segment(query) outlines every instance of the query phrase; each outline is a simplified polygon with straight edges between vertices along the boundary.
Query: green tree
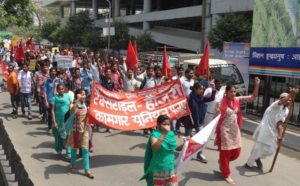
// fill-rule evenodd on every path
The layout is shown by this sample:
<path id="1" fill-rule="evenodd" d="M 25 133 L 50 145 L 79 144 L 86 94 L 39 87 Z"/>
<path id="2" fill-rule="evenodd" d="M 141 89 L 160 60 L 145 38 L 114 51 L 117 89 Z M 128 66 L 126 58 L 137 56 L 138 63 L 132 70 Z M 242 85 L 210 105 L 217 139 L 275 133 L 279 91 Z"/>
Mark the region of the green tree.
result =
<path id="1" fill-rule="evenodd" d="M 17 26 L 23 26 L 27 27 L 31 25 L 33 23 L 32 14 L 33 10 L 34 12 L 34 7 L 30 0 L 7 0 L 3 1 L 0 1 L 0 29 L 5 29 L 10 26 L 16 25 Z"/>
<path id="2" fill-rule="evenodd" d="M 59 24 L 58 20 L 57 22 L 47 22 L 42 25 L 40 29 L 40 36 L 45 39 L 46 39 L 51 42 L 54 43 L 60 43 L 57 41 L 59 41 L 56 37 L 52 37 L 52 34 L 58 29 L 60 24 Z"/>
<path id="3" fill-rule="evenodd" d="M 82 36 L 82 45 L 91 49 L 94 51 L 95 51 L 101 48 L 105 48 L 106 47 L 106 43 L 101 35 L 102 33 L 99 28 L 95 28 L 88 32 L 84 33 Z"/>
<path id="4" fill-rule="evenodd" d="M 219 19 L 216 24 L 210 31 L 208 35 L 208 37 L 211 43 L 212 47 L 217 49 L 221 51 L 223 50 L 223 42 L 250 42 L 251 38 L 252 22 L 252 15 L 244 14 L 228 13 L 230 14 L 226 14 Z"/>
<path id="5" fill-rule="evenodd" d="M 112 26 L 115 27 L 115 35 L 111 37 L 111 49 L 119 51 L 121 49 L 127 49 L 128 42 L 130 38 L 129 33 L 129 31 L 127 23 L 122 21 L 117 21 L 113 22 Z M 107 42 L 107 38 L 106 36 L 106 40 Z"/>
<path id="6" fill-rule="evenodd" d="M 86 39 L 86 34 L 91 32 L 94 28 L 93 21 L 89 16 L 89 12 L 87 11 L 82 11 L 70 17 L 69 18 L 65 25 L 63 25 L 59 26 L 59 24 L 55 22 L 56 23 L 45 23 L 41 28 L 41 35 L 44 39 L 48 39 L 50 41 L 54 43 L 71 45 L 72 46 L 78 46 L 83 45 L 83 35 Z"/>
<path id="7" fill-rule="evenodd" d="M 138 49 L 140 52 L 149 51 L 155 50 L 156 46 L 156 43 L 149 32 L 144 32 L 144 33 L 136 37 L 136 41 L 137 43 Z"/>

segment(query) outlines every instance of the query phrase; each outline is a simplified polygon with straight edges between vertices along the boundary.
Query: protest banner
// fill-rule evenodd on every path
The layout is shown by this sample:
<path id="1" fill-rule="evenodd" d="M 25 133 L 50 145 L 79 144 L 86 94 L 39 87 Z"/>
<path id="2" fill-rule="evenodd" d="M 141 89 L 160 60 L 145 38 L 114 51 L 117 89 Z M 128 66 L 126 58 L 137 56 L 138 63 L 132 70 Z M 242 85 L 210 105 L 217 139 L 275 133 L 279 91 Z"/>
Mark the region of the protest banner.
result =
<path id="1" fill-rule="evenodd" d="M 185 141 L 181 152 L 176 160 L 176 172 L 180 168 L 186 163 L 195 155 L 199 152 L 204 150 L 208 143 L 213 133 L 214 132 L 220 118 L 220 115 L 219 115 L 215 118 L 207 125 L 190 139 Z"/>
<path id="2" fill-rule="evenodd" d="M 59 68 L 68 69 L 66 68 L 70 68 L 74 67 L 72 65 L 73 57 L 71 56 L 63 56 L 59 55 L 55 57 L 55 58 L 57 62 L 57 67 Z"/>
<path id="3" fill-rule="evenodd" d="M 36 63 L 36 59 L 30 59 L 29 66 L 30 67 L 28 67 L 30 71 L 34 71 L 35 69 Z"/>
<path id="4" fill-rule="evenodd" d="M 52 47 L 51 51 L 53 52 L 51 53 L 60 52 L 59 47 Z"/>
<path id="5" fill-rule="evenodd" d="M 169 116 L 171 120 L 175 120 L 187 115 L 190 115 L 190 112 L 187 101 L 185 97 L 183 89 L 179 80 L 175 80 L 156 87 L 132 92 L 112 92 L 106 89 L 96 82 L 94 83 L 90 102 L 90 108 L 88 114 L 88 124 L 95 124 L 102 125 L 106 127 L 121 130 L 135 130 L 149 128 L 156 126 L 156 120 L 159 115 L 165 114 Z"/>

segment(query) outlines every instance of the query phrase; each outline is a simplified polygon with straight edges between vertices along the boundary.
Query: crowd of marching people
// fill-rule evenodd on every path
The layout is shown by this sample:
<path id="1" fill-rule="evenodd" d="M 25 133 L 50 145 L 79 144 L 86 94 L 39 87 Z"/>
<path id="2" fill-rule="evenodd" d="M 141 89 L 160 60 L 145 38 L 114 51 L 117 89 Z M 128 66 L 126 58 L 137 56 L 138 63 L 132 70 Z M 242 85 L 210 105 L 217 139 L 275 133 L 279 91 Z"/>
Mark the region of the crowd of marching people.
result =
<path id="1" fill-rule="evenodd" d="M 1 55 L 1 64 L 7 66 L 7 73 L 5 79 L 7 86 L 7 90 L 10 94 L 11 104 L 13 109 L 11 114 L 14 119 L 21 116 L 32 121 L 32 104 L 38 105 L 38 118 L 48 125 L 48 133 L 54 135 L 55 150 L 58 154 L 62 154 L 63 149 L 66 148 L 66 155 L 71 164 L 71 170 L 76 171 L 77 150 L 83 159 L 85 175 L 90 178 L 94 178 L 89 167 L 89 153 L 93 151 L 93 131 L 101 129 L 97 126 L 86 125 L 86 119 L 93 83 L 97 82 L 110 91 L 118 92 L 123 91 L 128 92 L 157 86 L 175 79 L 180 80 L 192 114 L 172 122 L 168 116 L 162 115 L 157 118 L 157 129 L 144 129 L 143 134 L 147 136 L 150 135 L 145 156 L 145 175 L 148 185 L 176 185 L 177 179 L 174 170 L 174 151 L 182 149 L 181 145 L 177 146 L 175 136 L 180 133 L 180 127 L 183 126 L 185 130 L 183 135 L 189 137 L 198 132 L 220 113 L 221 117 L 217 126 L 215 143 L 219 151 L 219 168 L 225 180 L 230 184 L 235 184 L 230 175 L 229 162 L 238 158 L 241 150 L 241 137 L 242 113 L 239 104 L 247 102 L 254 101 L 258 94 L 260 80 L 256 77 L 253 94 L 246 96 L 236 97 L 236 90 L 234 85 L 227 85 L 225 90 L 220 90 L 224 82 L 220 79 L 216 79 L 212 71 L 207 79 L 200 80 L 195 78 L 194 69 L 178 67 L 175 75 L 171 78 L 166 76 L 161 67 L 151 62 L 145 66 L 137 66 L 133 69 L 126 67 L 125 59 L 107 55 L 107 50 L 102 53 L 85 50 L 75 52 L 71 50 L 57 51 L 52 52 L 46 48 L 31 52 L 27 52 L 24 59 L 16 61 L 10 52 Z M 58 55 L 67 56 L 73 56 L 73 63 L 70 69 L 59 68 L 56 59 Z M 250 157 L 245 166 L 249 168 L 256 161 L 261 168 L 260 155 L 255 154 Z M 290 98 L 299 90 L 293 89 L 292 94 L 285 94 L 280 97 L 285 99 L 277 104 L 287 106 Z M 203 164 L 208 161 L 201 151 L 196 156 Z M 36 59 L 35 70 L 29 71 L 29 65 L 30 59 Z M 273 122 L 283 121 L 286 116 L 285 112 Z M 106 128 L 104 132 L 110 132 L 110 128 Z M 257 149 L 263 147 L 256 145 Z"/>

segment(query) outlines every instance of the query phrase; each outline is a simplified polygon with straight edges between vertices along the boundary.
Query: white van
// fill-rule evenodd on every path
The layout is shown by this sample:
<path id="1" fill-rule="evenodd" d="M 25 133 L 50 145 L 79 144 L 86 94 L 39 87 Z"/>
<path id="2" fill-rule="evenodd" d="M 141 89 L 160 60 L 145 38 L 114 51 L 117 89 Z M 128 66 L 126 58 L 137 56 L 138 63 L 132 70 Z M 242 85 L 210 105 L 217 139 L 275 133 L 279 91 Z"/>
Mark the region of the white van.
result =
<path id="1" fill-rule="evenodd" d="M 219 59 L 209 59 L 209 67 L 210 71 L 213 71 L 215 75 L 215 79 L 223 80 L 222 81 L 224 86 L 225 85 L 229 83 L 230 83 L 235 85 L 237 89 L 237 92 L 242 95 L 245 95 L 246 91 L 246 87 L 245 86 L 244 81 L 239 70 L 233 62 Z M 198 58 L 198 59 L 183 60 L 182 66 L 184 69 L 191 68 L 195 70 L 196 68 L 199 64 L 200 59 Z"/>

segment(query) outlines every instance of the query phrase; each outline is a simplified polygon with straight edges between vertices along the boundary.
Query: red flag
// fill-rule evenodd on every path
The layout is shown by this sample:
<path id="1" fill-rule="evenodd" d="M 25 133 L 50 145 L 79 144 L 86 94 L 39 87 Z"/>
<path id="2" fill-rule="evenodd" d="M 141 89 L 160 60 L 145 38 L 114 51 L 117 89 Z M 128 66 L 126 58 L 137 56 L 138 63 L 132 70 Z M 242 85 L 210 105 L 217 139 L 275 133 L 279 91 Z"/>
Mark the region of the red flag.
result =
<path id="1" fill-rule="evenodd" d="M 35 47 L 34 48 L 34 43 L 32 41 L 32 37 L 26 41 L 26 48 L 30 50 L 30 51 L 34 51 Z"/>
<path id="2" fill-rule="evenodd" d="M 12 42 L 10 46 L 10 52 L 12 56 L 14 53 L 14 46 Z"/>
<path id="3" fill-rule="evenodd" d="M 15 57 L 15 61 L 18 61 L 16 62 L 20 61 L 25 60 L 26 56 L 25 58 L 25 52 L 24 51 L 22 39 L 21 40 L 17 49 L 16 50 Z"/>
<path id="4" fill-rule="evenodd" d="M 196 70 L 196 75 L 199 76 L 207 77 L 209 68 L 209 56 L 210 44 L 208 40 L 205 45 L 205 47 L 203 55 Z"/>
<path id="5" fill-rule="evenodd" d="M 163 59 L 162 70 L 162 74 L 167 77 L 170 78 L 172 77 L 172 71 L 169 63 L 168 56 L 166 50 L 166 46 L 164 46 Z"/>
<path id="6" fill-rule="evenodd" d="M 138 60 L 135 52 L 131 41 L 129 41 L 128 46 L 127 52 L 126 63 L 128 67 L 128 68 L 133 69 L 135 68 L 138 63 Z"/>
<path id="7" fill-rule="evenodd" d="M 9 75 L 7 65 L 4 59 L 3 58 L 1 62 L 2 66 L 2 73 L 3 79 L 7 80 Z"/>
<path id="8" fill-rule="evenodd" d="M 134 45 L 133 45 L 135 53 L 137 57 L 138 60 L 139 57 L 137 47 L 136 41 L 134 41 Z"/>

